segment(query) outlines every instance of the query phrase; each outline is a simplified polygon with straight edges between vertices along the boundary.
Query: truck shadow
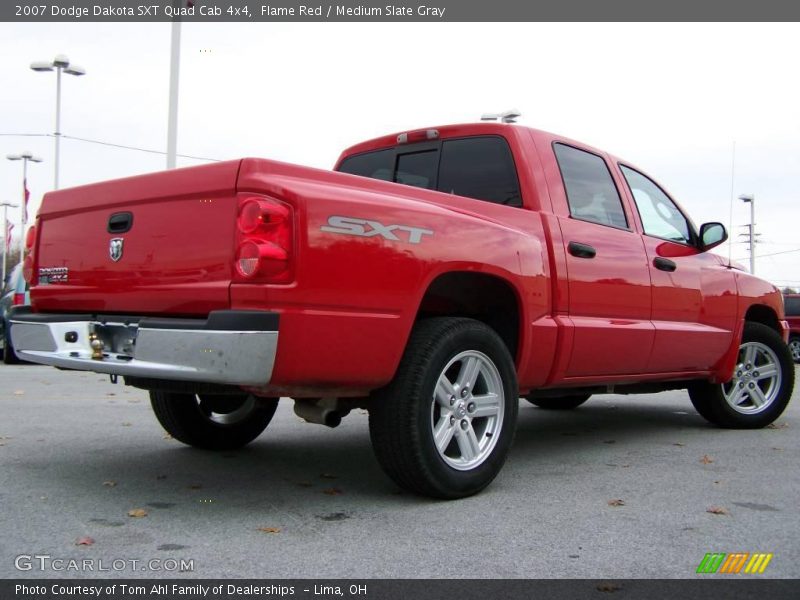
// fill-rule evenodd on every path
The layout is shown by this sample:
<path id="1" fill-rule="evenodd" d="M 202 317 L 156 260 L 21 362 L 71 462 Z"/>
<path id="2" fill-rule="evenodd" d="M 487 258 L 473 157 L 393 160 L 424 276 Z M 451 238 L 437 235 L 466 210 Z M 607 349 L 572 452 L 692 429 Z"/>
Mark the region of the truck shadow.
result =
<path id="1" fill-rule="evenodd" d="M 126 494 L 129 504 L 152 505 L 156 510 L 204 503 L 227 507 L 235 512 L 257 510 L 270 505 L 280 506 L 301 505 L 303 513 L 334 514 L 336 508 L 352 504 L 353 498 L 368 499 L 375 510 L 388 505 L 416 504 L 427 501 L 401 491 L 383 474 L 372 454 L 365 413 L 348 417 L 339 428 L 333 430 L 287 418 L 288 407 L 282 407 L 283 416 L 250 446 L 237 451 L 211 452 L 189 448 L 174 440 L 164 440 L 154 421 L 137 423 L 137 436 L 123 440 L 95 438 L 93 445 L 103 448 L 77 460 L 66 451 L 48 457 L 47 465 L 32 464 L 34 459 L 23 460 L 29 476 L 41 473 L 51 479 L 60 479 L 66 496 L 85 497 L 103 492 L 103 482 L 114 481 L 112 495 Z M 547 411 L 521 401 L 516 438 L 507 464 L 534 474 L 575 456 L 621 449 L 627 444 L 666 444 L 722 431 L 711 427 L 688 406 L 678 404 L 593 400 L 573 411 Z"/>

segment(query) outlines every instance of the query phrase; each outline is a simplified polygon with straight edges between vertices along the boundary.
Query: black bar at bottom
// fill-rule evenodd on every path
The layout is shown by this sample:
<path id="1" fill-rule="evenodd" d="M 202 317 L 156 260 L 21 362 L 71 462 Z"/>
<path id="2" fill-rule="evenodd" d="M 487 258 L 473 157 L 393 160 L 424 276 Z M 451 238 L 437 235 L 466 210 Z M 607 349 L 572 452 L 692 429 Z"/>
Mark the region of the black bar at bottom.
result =
<path id="1" fill-rule="evenodd" d="M 93 598 L 100 600 L 251 600 L 262 599 L 331 600 L 350 599 L 389 600 L 491 600 L 495 599 L 524 600 L 552 599 L 557 600 L 625 600 L 639 598 L 650 600 L 764 600 L 797 599 L 799 579 L 746 579 L 742 576 L 703 575 L 691 580 L 624 579 L 620 580 L 504 580 L 444 579 L 426 580 L 304 579 L 247 580 L 177 579 L 60 579 L 0 580 L 0 597 L 4 600 L 85 600 Z"/>

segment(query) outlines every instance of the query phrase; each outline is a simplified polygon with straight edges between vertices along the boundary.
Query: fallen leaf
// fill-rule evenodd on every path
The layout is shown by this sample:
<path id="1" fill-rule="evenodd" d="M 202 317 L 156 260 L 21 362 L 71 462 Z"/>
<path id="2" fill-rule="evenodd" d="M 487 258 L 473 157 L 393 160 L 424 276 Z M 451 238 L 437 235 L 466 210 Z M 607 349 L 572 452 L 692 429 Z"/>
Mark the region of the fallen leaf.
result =
<path id="1" fill-rule="evenodd" d="M 257 530 L 264 533 L 273 534 L 275 534 L 280 533 L 281 529 L 276 527 L 261 527 Z"/>
<path id="2" fill-rule="evenodd" d="M 706 512 L 717 515 L 728 515 L 730 514 L 727 508 L 715 506 L 710 506 L 706 511 Z"/>
<path id="3" fill-rule="evenodd" d="M 679 447 L 684 447 L 685 445 L 685 444 L 677 442 L 672 444 L 672 445 Z"/>
<path id="4" fill-rule="evenodd" d="M 625 501 L 621 499 L 612 499 L 607 502 L 608 506 L 616 507 L 625 506 Z"/>
<path id="5" fill-rule="evenodd" d="M 173 439 L 173 435 L 172 437 L 169 433 L 165 433 L 163 436 L 163 439 L 168 440 Z"/>
<path id="6" fill-rule="evenodd" d="M 124 422 L 120 425 L 127 427 L 132 425 L 132 423 L 130 422 Z"/>
<path id="7" fill-rule="evenodd" d="M 342 490 L 338 489 L 340 488 L 333 487 L 328 489 L 323 490 L 323 494 L 334 496 L 343 494 Z"/>
<path id="8" fill-rule="evenodd" d="M 80 546 L 82 545 L 86 546 L 90 546 L 94 544 L 95 540 L 92 538 L 88 536 L 85 536 L 78 538 L 75 543 L 76 546 Z"/>
<path id="9" fill-rule="evenodd" d="M 776 423 L 772 423 L 766 426 L 766 428 L 771 429 L 784 429 L 788 427 L 788 423 L 783 422 L 783 423 L 778 424 Z"/>
<path id="10" fill-rule="evenodd" d="M 712 483 L 716 484 L 720 484 L 722 482 L 719 480 L 717 480 Z"/>
<path id="11" fill-rule="evenodd" d="M 117 394 L 113 393 L 109 392 L 110 393 L 106 393 L 106 396 L 114 396 Z"/>
<path id="12" fill-rule="evenodd" d="M 608 583 L 601 583 L 596 586 L 597 590 L 604 593 L 613 593 L 621 589 L 620 586 L 614 584 Z"/>
<path id="13" fill-rule="evenodd" d="M 110 487 L 115 487 L 117 484 L 117 482 L 112 480 L 107 480 L 102 483 L 103 486 Z"/>
<path id="14" fill-rule="evenodd" d="M 17 396 L 21 396 L 25 394 L 24 390 L 15 390 L 13 393 L 13 395 Z"/>
<path id="15" fill-rule="evenodd" d="M 129 517 L 138 518 L 146 517 L 149 514 L 146 510 L 139 508 L 135 509 L 133 509 L 128 511 L 128 513 L 127 513 Z"/>
<path id="16" fill-rule="evenodd" d="M 197 490 L 202 489 L 202 484 L 192 484 L 188 486 L 190 489 Z"/>
<path id="17" fill-rule="evenodd" d="M 335 475 L 330 473 L 323 473 L 319 475 L 322 478 L 331 479 L 335 479 L 339 478 Z"/>
<path id="18" fill-rule="evenodd" d="M 711 457 L 707 455 L 703 455 L 703 457 L 699 461 L 703 464 L 710 464 L 714 462 L 714 461 Z"/>
<path id="19" fill-rule="evenodd" d="M 297 485 L 301 487 L 305 487 L 306 488 L 311 487 L 314 485 L 310 482 L 306 481 L 300 481 L 302 482 L 297 482 Z"/>

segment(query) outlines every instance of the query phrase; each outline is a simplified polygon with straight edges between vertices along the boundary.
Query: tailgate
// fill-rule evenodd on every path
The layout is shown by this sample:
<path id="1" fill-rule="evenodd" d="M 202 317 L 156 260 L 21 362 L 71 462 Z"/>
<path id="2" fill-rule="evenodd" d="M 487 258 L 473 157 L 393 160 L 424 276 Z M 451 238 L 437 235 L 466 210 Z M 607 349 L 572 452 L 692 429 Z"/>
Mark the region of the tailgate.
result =
<path id="1" fill-rule="evenodd" d="M 207 315 L 210 311 L 229 307 L 229 288 L 232 275 L 237 207 L 236 180 L 241 161 L 236 160 L 121 179 L 53 192 L 45 195 L 37 220 L 38 234 L 35 255 L 38 278 L 30 292 L 34 310 L 54 312 L 64 311 L 175 315 Z"/>

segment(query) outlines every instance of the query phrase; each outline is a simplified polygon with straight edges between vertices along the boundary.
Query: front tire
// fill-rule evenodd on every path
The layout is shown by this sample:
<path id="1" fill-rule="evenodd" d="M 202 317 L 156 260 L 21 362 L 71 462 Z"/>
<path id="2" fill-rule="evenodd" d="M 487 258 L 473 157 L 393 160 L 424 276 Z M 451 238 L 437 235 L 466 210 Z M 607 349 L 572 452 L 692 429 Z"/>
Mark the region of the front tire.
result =
<path id="1" fill-rule="evenodd" d="M 513 439 L 518 409 L 518 392 L 515 368 L 507 347 L 496 332 L 481 322 L 463 318 L 431 318 L 418 323 L 414 328 L 394 380 L 385 388 L 374 394 L 370 402 L 369 419 L 370 436 L 377 459 L 386 474 L 405 490 L 437 498 L 454 499 L 475 494 L 484 488 L 496 477 L 505 461 Z"/>
<path id="2" fill-rule="evenodd" d="M 278 398 L 261 398 L 251 395 L 224 395 L 179 393 L 173 392 L 151 391 L 150 396 L 152 408 L 160 424 L 172 437 L 190 446 L 210 450 L 228 450 L 240 448 L 252 441 L 261 434 L 270 422 L 276 410 L 278 402 Z"/>
<path id="3" fill-rule="evenodd" d="M 736 367 L 731 381 L 725 384 L 698 383 L 689 388 L 690 399 L 700 415 L 716 425 L 727 428 L 750 429 L 762 428 L 776 420 L 784 411 L 791 397 L 794 385 L 794 367 L 788 347 L 774 330 L 760 323 L 747 322 L 745 326 Z"/>

